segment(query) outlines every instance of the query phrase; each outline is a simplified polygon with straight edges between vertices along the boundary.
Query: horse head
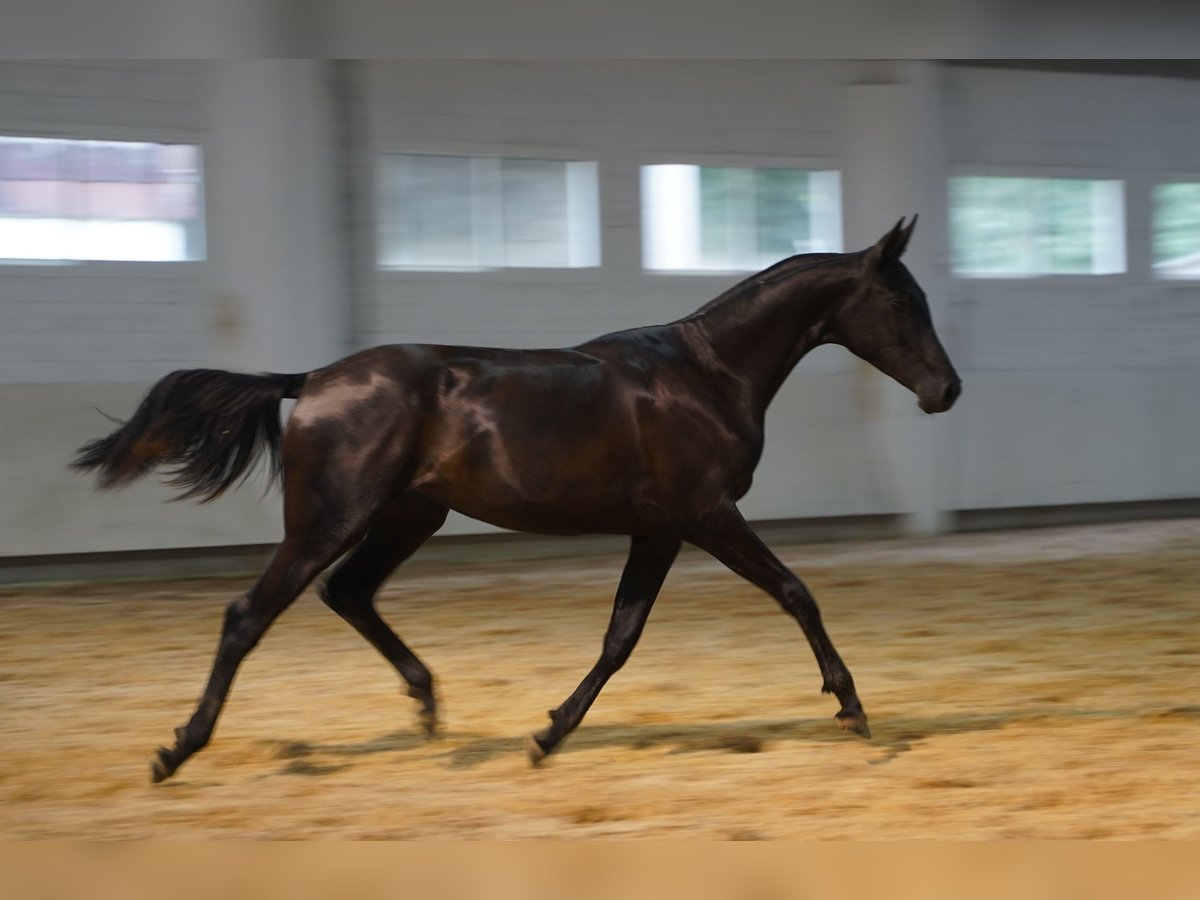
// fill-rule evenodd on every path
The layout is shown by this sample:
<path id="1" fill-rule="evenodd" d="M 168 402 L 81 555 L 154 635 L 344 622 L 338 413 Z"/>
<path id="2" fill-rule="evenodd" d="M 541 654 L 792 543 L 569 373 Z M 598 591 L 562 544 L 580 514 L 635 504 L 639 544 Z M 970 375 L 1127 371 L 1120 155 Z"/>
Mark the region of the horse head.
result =
<path id="1" fill-rule="evenodd" d="M 918 219 L 915 215 L 906 227 L 903 218 L 873 246 L 862 253 L 858 284 L 836 311 L 829 340 L 843 346 L 914 393 L 922 410 L 927 413 L 945 412 L 952 406 L 961 392 L 961 381 L 935 331 L 925 293 L 901 260 Z"/>

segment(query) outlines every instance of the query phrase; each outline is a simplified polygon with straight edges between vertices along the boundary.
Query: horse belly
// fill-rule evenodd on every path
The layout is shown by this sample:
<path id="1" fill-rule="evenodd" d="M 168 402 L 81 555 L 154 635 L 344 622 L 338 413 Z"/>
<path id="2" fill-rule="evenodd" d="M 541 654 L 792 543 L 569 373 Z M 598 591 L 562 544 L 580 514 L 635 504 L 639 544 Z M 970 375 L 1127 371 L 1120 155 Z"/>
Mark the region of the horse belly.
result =
<path id="1" fill-rule="evenodd" d="M 644 529 L 633 508 L 619 494 L 602 497 L 591 494 L 565 492 L 561 495 L 532 497 L 512 490 L 505 484 L 496 483 L 486 479 L 472 479 L 463 484 L 433 483 L 417 486 L 416 491 L 466 516 L 509 530 L 548 534 L 626 533 Z"/>
<path id="2" fill-rule="evenodd" d="M 494 432 L 478 432 L 459 444 L 443 443 L 413 482 L 412 489 L 470 517 L 508 529 L 553 534 L 574 534 L 594 532 L 627 533 L 639 525 L 636 504 L 631 502 L 632 486 L 640 466 L 632 447 L 616 440 L 583 439 L 559 427 L 501 437 Z"/>

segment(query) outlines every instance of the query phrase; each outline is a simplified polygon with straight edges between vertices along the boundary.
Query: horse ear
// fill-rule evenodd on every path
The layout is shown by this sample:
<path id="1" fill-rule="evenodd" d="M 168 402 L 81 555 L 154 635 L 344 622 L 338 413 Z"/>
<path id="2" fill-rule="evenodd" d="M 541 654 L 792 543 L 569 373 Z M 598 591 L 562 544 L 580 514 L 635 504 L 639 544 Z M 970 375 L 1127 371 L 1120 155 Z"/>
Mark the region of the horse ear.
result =
<path id="1" fill-rule="evenodd" d="M 914 214 L 907 227 L 902 229 L 897 239 L 897 243 L 894 249 L 894 258 L 897 259 L 905 252 L 912 234 L 915 229 L 919 214 Z"/>
<path id="2" fill-rule="evenodd" d="M 890 231 L 886 234 L 868 251 L 867 260 L 868 266 L 877 265 L 882 262 L 898 260 L 902 256 L 906 249 L 919 216 L 915 214 L 906 228 L 903 216 Z"/>

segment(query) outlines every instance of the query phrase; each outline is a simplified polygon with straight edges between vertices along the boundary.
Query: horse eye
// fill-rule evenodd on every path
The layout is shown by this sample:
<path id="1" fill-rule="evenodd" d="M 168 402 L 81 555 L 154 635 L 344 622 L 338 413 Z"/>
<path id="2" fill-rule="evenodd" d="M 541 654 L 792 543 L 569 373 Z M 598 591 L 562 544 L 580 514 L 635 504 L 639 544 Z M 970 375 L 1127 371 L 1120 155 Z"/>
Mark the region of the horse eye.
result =
<path id="1" fill-rule="evenodd" d="M 892 309 L 898 311 L 904 311 L 907 306 L 907 297 L 900 295 L 894 295 L 890 297 L 889 302 Z"/>

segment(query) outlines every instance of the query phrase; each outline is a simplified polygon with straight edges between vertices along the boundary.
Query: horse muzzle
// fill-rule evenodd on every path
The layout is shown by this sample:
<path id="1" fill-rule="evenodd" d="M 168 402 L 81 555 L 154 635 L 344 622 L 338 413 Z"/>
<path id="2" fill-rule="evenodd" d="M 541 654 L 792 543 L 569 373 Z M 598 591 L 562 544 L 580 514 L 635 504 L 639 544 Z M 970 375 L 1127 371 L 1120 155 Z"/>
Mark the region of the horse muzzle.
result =
<path id="1" fill-rule="evenodd" d="M 930 390 L 922 391 L 918 394 L 918 402 L 921 409 L 928 414 L 940 413 L 949 410 L 960 396 L 962 388 L 961 379 L 953 378 L 934 387 Z"/>

